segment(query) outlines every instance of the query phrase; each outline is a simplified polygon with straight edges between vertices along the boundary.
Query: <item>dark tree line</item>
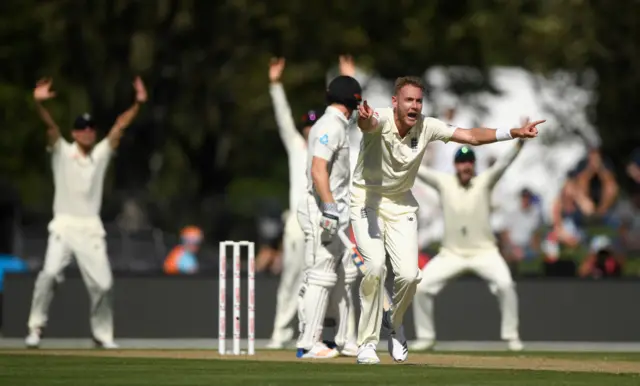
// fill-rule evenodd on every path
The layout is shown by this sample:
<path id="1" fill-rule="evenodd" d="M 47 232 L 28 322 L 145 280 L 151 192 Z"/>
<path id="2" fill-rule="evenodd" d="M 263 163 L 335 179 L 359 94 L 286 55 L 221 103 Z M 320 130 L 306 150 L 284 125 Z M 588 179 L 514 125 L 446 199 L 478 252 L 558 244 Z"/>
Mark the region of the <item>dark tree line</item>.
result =
<path id="1" fill-rule="evenodd" d="M 596 89 L 599 97 L 592 108 L 593 120 L 603 138 L 604 149 L 620 167 L 640 138 L 635 116 L 640 84 L 640 45 L 639 34 L 640 2 L 632 0 L 609 1 L 499 0 L 424 1 L 408 0 L 373 2 L 365 0 L 308 2 L 284 1 L 254 2 L 243 0 L 211 1 L 7 0 L 0 2 L 0 105 L 3 112 L 0 140 L 0 171 L 4 179 L 16 188 L 26 208 L 43 214 L 50 211 L 52 190 L 43 125 L 38 122 L 31 101 L 31 87 L 40 76 L 52 76 L 58 96 L 49 106 L 62 127 L 69 127 L 74 116 L 86 110 L 93 112 L 104 132 L 133 98 L 130 83 L 135 73 L 144 76 L 151 98 L 135 125 L 129 129 L 112 171 L 105 210 L 117 212 L 121 196 L 138 196 L 155 205 L 161 223 L 178 226 L 185 221 L 226 212 L 250 217 L 256 209 L 255 195 L 274 196 L 285 202 L 287 191 L 287 159 L 276 133 L 268 92 L 267 65 L 270 55 L 286 55 L 288 64 L 284 80 L 296 116 L 308 107 L 322 105 L 325 73 L 340 53 L 350 53 L 363 65 L 388 78 L 408 74 L 420 74 L 433 65 L 463 65 L 477 67 L 482 74 L 491 65 L 515 65 L 542 72 L 558 69 L 595 70 L 599 80 Z M 492 87 L 487 81 L 480 87 Z"/>

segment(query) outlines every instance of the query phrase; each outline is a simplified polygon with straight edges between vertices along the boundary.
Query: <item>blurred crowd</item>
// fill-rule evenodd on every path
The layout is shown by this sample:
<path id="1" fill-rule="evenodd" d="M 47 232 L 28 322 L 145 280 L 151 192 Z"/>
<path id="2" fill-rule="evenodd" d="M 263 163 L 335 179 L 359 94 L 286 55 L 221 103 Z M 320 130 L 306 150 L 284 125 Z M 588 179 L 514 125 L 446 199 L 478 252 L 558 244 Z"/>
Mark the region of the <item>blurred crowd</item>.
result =
<path id="1" fill-rule="evenodd" d="M 546 276 L 611 277 L 622 276 L 624 264 L 640 258 L 640 147 L 632 153 L 626 166 L 626 173 L 632 182 L 628 194 L 623 195 L 611 162 L 598 148 L 588 149 L 587 155 L 568 173 L 558 196 L 553 203 L 550 221 L 545 221 L 537 193 L 525 188 L 520 193 L 520 204 L 512 211 L 498 214 L 499 219 L 496 223 L 496 232 L 505 257 L 516 267 L 523 262 L 538 260 Z"/>

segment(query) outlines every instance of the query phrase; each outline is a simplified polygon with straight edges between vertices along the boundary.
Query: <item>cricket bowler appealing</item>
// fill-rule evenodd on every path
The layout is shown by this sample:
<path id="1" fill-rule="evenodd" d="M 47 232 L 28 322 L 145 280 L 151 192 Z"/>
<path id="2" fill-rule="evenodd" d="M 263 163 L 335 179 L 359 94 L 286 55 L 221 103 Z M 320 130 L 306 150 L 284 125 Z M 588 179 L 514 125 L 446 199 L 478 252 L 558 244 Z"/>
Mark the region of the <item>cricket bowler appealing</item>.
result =
<path id="1" fill-rule="evenodd" d="M 96 125 L 89 114 L 84 114 L 76 118 L 72 132 L 74 142 L 70 143 L 63 138 L 57 125 L 42 103 L 56 95 L 51 91 L 52 79 L 40 80 L 33 92 L 39 114 L 47 126 L 48 141 L 51 158 L 55 190 L 53 208 L 54 216 L 48 227 L 49 239 L 43 267 L 36 280 L 28 323 L 29 333 L 25 342 L 28 348 L 39 348 L 42 333 L 47 323 L 49 306 L 53 298 L 56 283 L 74 255 L 90 296 L 90 322 L 95 346 L 103 348 L 117 348 L 113 335 L 113 319 L 111 299 L 112 291 L 112 276 L 106 249 L 105 232 L 100 216 L 105 174 L 110 160 L 125 130 L 137 115 L 140 105 L 146 101 L 147 94 L 142 80 L 138 76 L 133 83 L 136 94 L 135 104 L 117 118 L 107 137 L 96 144 Z"/>
<path id="2" fill-rule="evenodd" d="M 327 99 L 328 105 L 323 116 L 313 126 L 309 134 L 307 164 L 307 193 L 299 204 L 298 211 L 298 219 L 305 235 L 305 275 L 301 300 L 301 330 L 297 345 L 297 358 L 331 358 L 338 355 L 338 351 L 322 344 L 320 336 L 331 292 L 341 292 L 339 307 L 339 326 L 347 326 L 349 311 L 348 292 L 349 282 L 357 278 L 357 271 L 353 271 L 353 277 L 349 279 L 342 260 L 346 256 L 345 247 L 336 233 L 347 228 L 349 219 L 349 184 L 350 178 L 349 145 L 347 131 L 349 119 L 361 101 L 361 87 L 354 78 L 347 76 L 339 76 L 330 83 L 327 90 Z M 346 341 L 347 328 L 341 328 L 336 337 L 337 343 Z"/>
<path id="3" fill-rule="evenodd" d="M 519 140 L 517 144 L 502 158 L 486 171 L 477 176 L 475 174 L 475 155 L 472 149 L 466 146 L 461 147 L 456 153 L 454 159 L 456 175 L 443 173 L 424 167 L 419 170 L 418 178 L 439 192 L 444 220 L 444 235 L 440 252 L 422 270 L 422 279 L 418 286 L 413 305 L 415 327 L 418 340 L 412 345 L 412 349 L 423 350 L 433 348 L 435 341 L 434 314 L 434 299 L 437 294 L 450 280 L 467 271 L 471 271 L 489 282 L 492 290 L 498 299 L 502 317 L 501 338 L 508 342 L 508 348 L 513 351 L 522 350 L 523 346 L 519 338 L 518 327 L 518 302 L 514 283 L 508 266 L 499 252 L 490 222 L 491 208 L 491 193 L 493 188 L 508 167 L 518 155 L 523 144 L 523 140 Z"/>
<path id="4" fill-rule="evenodd" d="M 417 215 L 418 205 L 410 190 L 414 184 L 427 144 L 437 140 L 479 145 L 518 138 L 529 138 L 537 136 L 537 125 L 545 121 L 537 121 L 516 129 L 458 128 L 421 114 L 424 86 L 418 77 L 403 77 L 396 80 L 392 103 L 393 107 L 373 110 L 365 101 L 359 108 L 358 125 L 363 133 L 360 152 L 355 170 L 351 192 L 350 217 L 357 245 L 365 260 L 367 272 L 360 285 L 361 312 L 358 329 L 358 341 L 359 347 L 357 363 L 370 364 L 379 363 L 376 349 L 384 316 L 389 330 L 389 351 L 394 361 L 403 362 L 408 358 L 407 344 L 402 327 L 403 317 L 415 293 L 417 284 L 421 281 L 418 263 Z M 385 262 L 385 251 L 389 256 L 394 275 L 394 296 L 391 316 L 383 314 L 383 288 L 386 275 Z"/>

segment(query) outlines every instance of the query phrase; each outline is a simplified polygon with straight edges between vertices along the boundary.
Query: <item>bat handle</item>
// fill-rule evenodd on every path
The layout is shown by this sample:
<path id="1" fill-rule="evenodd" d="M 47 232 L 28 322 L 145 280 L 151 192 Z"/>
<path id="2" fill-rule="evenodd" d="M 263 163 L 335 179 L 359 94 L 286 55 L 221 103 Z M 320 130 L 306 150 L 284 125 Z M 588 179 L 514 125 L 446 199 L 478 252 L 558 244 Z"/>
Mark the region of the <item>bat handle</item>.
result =
<path id="1" fill-rule="evenodd" d="M 337 233 L 340 239 L 344 246 L 348 248 L 353 250 L 355 247 L 343 230 L 339 230 Z"/>

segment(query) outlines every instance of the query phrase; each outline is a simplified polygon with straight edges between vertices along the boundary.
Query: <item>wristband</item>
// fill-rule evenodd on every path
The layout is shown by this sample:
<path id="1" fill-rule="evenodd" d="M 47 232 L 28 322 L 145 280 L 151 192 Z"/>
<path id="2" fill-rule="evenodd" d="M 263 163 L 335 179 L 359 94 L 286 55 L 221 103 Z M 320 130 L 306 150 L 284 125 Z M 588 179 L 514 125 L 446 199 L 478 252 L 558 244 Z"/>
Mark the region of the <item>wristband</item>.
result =
<path id="1" fill-rule="evenodd" d="M 337 203 L 334 202 L 330 203 L 324 203 L 324 201 L 321 205 L 322 212 L 324 213 L 328 212 L 329 213 L 336 213 L 338 212 L 338 208 Z"/>
<path id="2" fill-rule="evenodd" d="M 510 132 L 510 129 L 504 129 L 498 128 L 500 129 L 496 129 L 496 141 L 505 141 L 513 139 L 513 138 Z"/>

